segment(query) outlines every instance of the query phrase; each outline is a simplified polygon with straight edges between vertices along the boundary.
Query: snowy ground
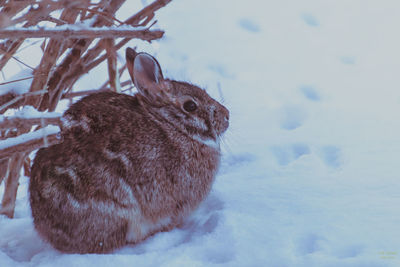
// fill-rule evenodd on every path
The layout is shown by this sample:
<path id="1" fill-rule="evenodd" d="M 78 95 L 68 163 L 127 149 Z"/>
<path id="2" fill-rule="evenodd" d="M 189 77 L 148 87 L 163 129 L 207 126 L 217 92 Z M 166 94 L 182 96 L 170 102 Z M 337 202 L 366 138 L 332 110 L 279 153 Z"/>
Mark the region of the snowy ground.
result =
<path id="1" fill-rule="evenodd" d="M 15 219 L 0 218 L 0 266 L 242 266 L 400 266 L 400 183 L 399 179 L 400 137 L 400 60 L 398 27 L 400 23 L 400 2 L 394 0 L 282 1 L 263 1 L 213 0 L 193 1 L 175 0 L 157 14 L 158 25 L 167 32 L 164 40 L 153 45 L 131 44 L 156 55 L 168 77 L 187 80 L 202 85 L 218 100 L 222 98 L 231 111 L 231 126 L 223 146 L 224 158 L 220 171 L 210 195 L 195 215 L 180 228 L 156 235 L 139 245 L 125 247 L 109 255 L 62 255 L 40 240 L 33 228 L 27 197 L 28 178 L 21 179 Z"/>

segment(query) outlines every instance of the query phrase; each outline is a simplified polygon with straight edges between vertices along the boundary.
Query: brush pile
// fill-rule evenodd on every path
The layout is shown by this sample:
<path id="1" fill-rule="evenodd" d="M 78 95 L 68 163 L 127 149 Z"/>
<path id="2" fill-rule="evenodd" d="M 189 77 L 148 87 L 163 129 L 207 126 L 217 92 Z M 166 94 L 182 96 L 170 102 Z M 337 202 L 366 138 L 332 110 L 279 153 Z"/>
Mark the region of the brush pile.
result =
<path id="1" fill-rule="evenodd" d="M 0 213 L 12 218 L 14 214 L 15 202 L 19 177 L 22 170 L 29 176 L 30 163 L 29 154 L 36 149 L 59 142 L 58 129 L 60 122 L 60 114 L 54 112 L 61 99 L 71 99 L 100 90 L 111 90 L 119 92 L 130 90 L 133 86 L 129 80 L 125 81 L 120 80 L 126 69 L 126 65 L 118 67 L 117 56 L 118 50 L 123 48 L 132 38 L 150 42 L 161 38 L 165 32 L 153 29 L 155 12 L 173 0 L 157 0 L 142 9 L 124 21 L 118 20 L 115 14 L 123 5 L 126 0 L 80 0 L 76 1 L 64 0 L 0 0 L 0 72 L 4 69 L 10 61 L 16 60 L 27 69 L 18 79 L 0 81 L 0 183 L 5 182 L 5 189 L 2 199 Z M 90 75 L 90 71 L 103 62 L 107 62 L 108 81 L 99 88 L 87 91 L 74 91 L 76 82 L 84 75 Z M 39 45 L 43 54 L 40 63 L 34 67 L 25 64 L 23 58 L 18 58 L 18 52 L 28 44 L 32 45 L 32 38 L 38 39 L 33 44 Z M 12 109 L 12 115 L 2 115 Z"/>

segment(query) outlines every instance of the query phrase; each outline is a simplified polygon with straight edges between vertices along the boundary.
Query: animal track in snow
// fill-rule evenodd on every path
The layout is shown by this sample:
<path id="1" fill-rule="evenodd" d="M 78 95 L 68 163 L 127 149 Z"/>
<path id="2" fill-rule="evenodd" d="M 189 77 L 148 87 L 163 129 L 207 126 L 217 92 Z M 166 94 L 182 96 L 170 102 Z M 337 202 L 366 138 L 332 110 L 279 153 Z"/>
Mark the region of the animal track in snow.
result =
<path id="1" fill-rule="evenodd" d="M 306 24 L 313 27 L 316 27 L 320 25 L 317 19 L 311 14 L 307 13 L 303 13 L 301 16 L 301 17 Z"/>
<path id="2" fill-rule="evenodd" d="M 236 168 L 249 163 L 255 160 L 256 158 L 257 157 L 252 154 L 247 153 L 243 153 L 237 154 L 228 153 L 225 155 L 223 155 L 220 168 L 219 170 L 219 174 L 224 174 L 228 172 L 232 171 L 232 168 Z"/>
<path id="3" fill-rule="evenodd" d="M 180 227 L 187 231 L 186 241 L 188 241 L 194 236 L 196 236 L 210 233 L 214 231 L 218 224 L 220 217 L 219 211 L 223 209 L 224 204 L 221 199 L 214 194 L 210 194 L 206 199 L 199 207 L 195 214 Z"/>
<path id="4" fill-rule="evenodd" d="M 280 124 L 281 129 L 289 130 L 293 130 L 302 126 L 307 116 L 304 110 L 298 107 L 294 106 L 288 106 L 284 108 L 283 109 L 281 113 Z"/>
<path id="5" fill-rule="evenodd" d="M 243 18 L 239 20 L 238 23 L 240 27 L 249 32 L 256 33 L 260 32 L 260 28 L 258 24 L 257 24 L 253 21 L 247 18 Z"/>
<path id="6" fill-rule="evenodd" d="M 342 164 L 342 153 L 340 148 L 336 146 L 332 145 L 328 145 L 323 147 L 322 146 L 320 153 L 321 158 L 324 162 L 327 165 L 333 168 L 339 168 Z"/>
<path id="7" fill-rule="evenodd" d="M 226 239 L 231 237 L 231 232 L 222 229 L 220 225 L 224 224 L 223 214 L 224 202 L 215 194 L 211 193 L 207 199 L 203 202 L 193 216 L 182 225 L 179 230 L 184 231 L 184 237 L 182 240 L 182 244 L 184 243 L 207 242 L 208 236 L 213 233 L 221 237 L 214 239 L 212 243 L 208 243 L 209 245 L 199 249 L 197 256 L 204 261 L 215 263 L 226 263 L 232 261 L 235 254 L 234 247 L 226 247 Z"/>
<path id="8" fill-rule="evenodd" d="M 321 244 L 324 240 L 325 239 L 316 234 L 312 233 L 310 233 L 300 238 L 298 245 L 298 250 L 300 254 L 310 254 L 322 249 L 321 246 Z"/>
<path id="9" fill-rule="evenodd" d="M 180 225 L 178 227 L 167 232 L 159 232 L 140 243 L 135 245 L 128 245 L 116 251 L 119 254 L 137 254 L 137 255 L 149 253 L 157 251 L 165 251 L 184 246 L 189 243 L 202 242 L 206 242 L 208 241 L 203 239 L 210 234 L 220 230 L 221 223 L 223 217 L 222 212 L 224 205 L 223 201 L 213 192 L 211 193 L 193 214 Z M 214 262 L 226 262 L 232 260 L 233 254 L 233 248 L 226 250 L 220 255 L 210 251 L 201 250 L 204 257 Z M 222 238 L 215 241 L 218 241 L 224 240 Z M 217 249 L 219 254 L 221 250 Z M 215 245 L 219 246 L 222 244 L 217 244 Z M 228 236 L 231 233 L 227 232 Z"/>
<path id="10" fill-rule="evenodd" d="M 222 163 L 223 167 L 230 167 L 243 164 L 254 160 L 255 156 L 251 154 L 247 153 L 243 153 L 239 154 L 229 154 L 223 157 L 222 159 Z"/>
<path id="11" fill-rule="evenodd" d="M 27 219 L 12 219 L 14 220 L 8 224 L 3 226 L 10 229 L 7 231 L 7 235 L 1 237 L 0 244 L 0 250 L 6 254 L 12 259 L 19 262 L 24 262 L 29 261 L 38 253 L 42 250 L 51 247 L 39 238 L 37 233 L 34 229 L 33 224 Z M 14 238 L 17 236 L 19 238 Z"/>
<path id="12" fill-rule="evenodd" d="M 349 65 L 353 65 L 357 62 L 356 61 L 355 57 L 349 56 L 344 56 L 340 58 L 340 61 L 344 64 Z"/>
<path id="13" fill-rule="evenodd" d="M 298 144 L 293 144 L 286 146 L 276 146 L 272 147 L 272 151 L 278 162 L 278 164 L 285 166 L 301 157 L 301 156 L 306 155 L 311 153 L 310 149 L 308 145 L 301 143 L 296 143 Z"/>
<path id="14" fill-rule="evenodd" d="M 351 258 L 356 257 L 360 254 L 361 254 L 364 249 L 363 246 L 359 245 L 350 245 L 352 246 L 347 246 L 342 248 L 338 251 L 336 253 L 339 258 Z"/>
<path id="15" fill-rule="evenodd" d="M 300 87 L 300 90 L 305 97 L 309 100 L 313 101 L 318 102 L 322 99 L 321 98 L 319 94 L 313 86 L 307 86 L 305 85 Z"/>

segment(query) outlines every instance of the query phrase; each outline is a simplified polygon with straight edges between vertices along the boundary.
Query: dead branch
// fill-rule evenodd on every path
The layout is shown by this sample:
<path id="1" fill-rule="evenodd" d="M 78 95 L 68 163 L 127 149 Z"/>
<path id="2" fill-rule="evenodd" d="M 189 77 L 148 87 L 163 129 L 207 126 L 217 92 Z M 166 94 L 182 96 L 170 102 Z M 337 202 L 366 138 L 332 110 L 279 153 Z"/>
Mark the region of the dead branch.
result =
<path id="1" fill-rule="evenodd" d="M 33 70 L 34 68 L 25 63 L 16 57 L 15 56 L 11 56 L 11 58 L 12 58 L 16 61 L 25 66 Z M 0 46 L 0 51 L 3 55 L 4 54 L 8 52 L 4 51 Z M 3 83 L 1 84 L 0 85 L 6 84 L 7 83 Z M 22 50 L 21 48 L 20 51 Z"/>
<path id="2" fill-rule="evenodd" d="M 47 139 L 41 138 L 30 140 L 24 143 L 19 144 L 15 146 L 9 147 L 4 149 L 0 149 L 0 159 L 5 158 L 6 158 L 10 155 L 14 155 L 16 153 L 25 152 L 29 153 L 40 148 L 53 145 L 61 142 L 61 140 L 58 134 L 53 134 L 46 136 L 46 138 Z"/>
<path id="3" fill-rule="evenodd" d="M 11 18 L 24 9 L 30 4 L 23 1 L 8 1 L 8 2 L 4 4 L 2 9 L 1 12 L 3 16 L 2 17 L 2 22 L 1 27 L 7 27 L 11 25 L 12 25 Z M 19 5 L 15 5 L 15 2 L 18 2 Z"/>
<path id="4" fill-rule="evenodd" d="M 49 93 L 44 96 L 48 97 L 48 102 L 43 102 L 47 99 L 45 97 L 40 105 L 40 110 L 49 109 L 49 111 L 54 111 L 62 94 L 64 88 L 66 88 L 66 82 L 65 77 L 74 66 L 73 62 L 79 61 L 81 56 L 82 51 L 88 48 L 87 40 L 81 39 L 71 50 L 69 54 L 58 67 L 51 77 L 48 82 L 48 89 Z"/>
<path id="5" fill-rule="evenodd" d="M 125 63 L 119 70 L 118 73 L 119 71 L 119 79 L 120 79 L 124 71 L 126 70 L 127 66 Z M 100 86 L 98 90 L 108 89 L 108 84 L 109 86 L 110 82 L 108 79 L 102 86 Z M 66 93 L 68 93 L 72 91 L 72 90 L 71 86 L 67 91 Z M 126 84 L 121 83 L 121 88 L 125 86 Z"/>
<path id="6" fill-rule="evenodd" d="M 0 87 L 2 85 L 4 85 L 17 82 L 25 80 L 31 79 L 35 78 L 32 76 L 31 77 L 27 77 L 14 80 L 6 82 L 0 83 Z"/>
<path id="7" fill-rule="evenodd" d="M 57 25 L 61 25 L 68 24 L 67 22 L 60 19 L 55 18 L 51 16 L 47 16 L 47 17 L 43 19 L 43 20 L 51 22 L 56 24 Z"/>
<path id="8" fill-rule="evenodd" d="M 43 73 L 46 75 L 36 75 L 32 83 L 29 91 L 31 92 L 38 91 L 44 89 L 50 78 L 51 70 L 54 66 L 58 57 L 64 52 L 67 48 L 66 44 L 60 40 L 51 39 L 47 45 L 43 55 L 37 69 L 34 73 Z M 68 23 L 73 23 L 76 19 L 79 13 L 75 10 L 66 9 L 62 13 L 60 17 L 61 20 L 64 20 Z M 24 104 L 35 106 L 33 107 L 38 107 L 44 96 L 43 95 L 26 100 Z"/>
<path id="9" fill-rule="evenodd" d="M 87 90 L 83 91 L 73 92 L 66 93 L 62 95 L 62 99 L 71 99 L 77 97 L 85 96 L 90 94 L 95 93 L 106 91 L 112 91 L 113 89 L 106 86 L 103 86 L 98 89 Z M 131 80 L 128 80 L 120 83 L 121 88 L 122 88 L 128 85 L 132 84 Z M 125 89 L 123 90 L 120 91 L 123 92 L 128 91 Z"/>
<path id="10" fill-rule="evenodd" d="M 8 36 L 2 37 L 4 38 L 8 38 L 7 43 L 8 45 L 6 49 L 2 49 L 6 52 L 0 60 L 0 72 L 3 68 L 16 52 L 18 49 L 23 43 L 25 39 L 26 38 L 15 38 Z M 39 8 L 38 12 L 34 12 L 34 16 L 31 12 L 30 17 L 30 18 L 23 26 L 23 28 L 31 27 L 39 22 L 44 18 L 49 16 L 50 12 L 54 11 L 43 7 Z M 66 0 L 64 1 L 60 1 L 60 3 L 63 2 L 69 2 Z M 16 23 L 10 22 L 11 26 L 12 25 Z M 18 7 L 17 10 L 20 10 L 20 7 Z M 16 1 L 12 1 L 10 2 L 14 2 Z M 25 7 L 27 6 L 26 4 Z M 28 14 L 30 13 L 29 11 Z"/>
<path id="11" fill-rule="evenodd" d="M 8 94 L 11 95 L 11 100 L 3 104 L 1 100 L 2 100 L 3 96 L 0 97 L 0 104 L 2 104 L 0 107 L 0 114 L 4 112 L 8 108 L 12 106 L 16 103 L 24 99 L 26 99 L 32 96 L 41 95 L 45 94 L 48 91 L 46 90 L 40 90 L 42 91 L 29 92 L 24 94 L 18 95 Z M 8 99 L 7 96 L 8 95 L 4 95 L 5 99 Z"/>
<path id="12" fill-rule="evenodd" d="M 24 175 L 30 177 L 31 173 L 30 167 L 31 165 L 31 161 L 29 157 L 27 156 L 25 159 L 23 166 L 24 171 Z"/>
<path id="13" fill-rule="evenodd" d="M 125 21 L 125 24 L 127 24 L 135 26 L 143 26 L 147 24 L 148 20 L 145 20 L 146 24 L 142 23 L 142 24 L 139 23 L 148 17 L 154 17 L 154 13 L 159 9 L 165 6 L 173 0 L 156 0 L 151 4 L 147 6 L 137 13 Z"/>
<path id="14" fill-rule="evenodd" d="M 96 46 L 87 51 L 84 57 L 74 62 L 76 63 L 67 71 L 61 71 L 58 69 L 54 72 L 61 74 L 57 77 L 62 77 L 63 83 L 61 88 L 61 84 L 57 83 L 51 84 L 49 81 L 49 92 L 54 91 L 56 96 L 61 97 L 61 93 L 63 90 L 63 88 L 71 88 L 73 84 L 77 81 L 82 74 L 87 73 L 92 69 L 97 66 L 105 60 L 106 60 L 107 56 L 105 55 L 98 57 L 100 53 L 104 48 L 104 40 L 100 40 Z M 155 11 L 164 6 L 172 0 L 157 0 L 129 19 L 125 23 L 130 22 L 128 23 L 138 24 L 142 18 L 144 18 L 154 14 Z M 115 50 L 117 51 L 131 40 L 131 38 L 125 38 L 115 46 Z M 47 108 L 47 104 L 41 105 L 40 106 L 40 110 L 43 110 Z M 63 61 L 68 61 L 70 56 L 74 57 L 74 54 L 70 53 L 72 54 Z M 159 38 L 163 37 L 163 32 L 161 30 Z M 86 49 L 79 49 L 81 54 Z M 44 96 L 46 99 L 47 95 Z M 72 50 L 76 49 L 74 47 Z M 81 42 L 81 40 L 77 42 Z M 71 71 L 71 73 L 67 72 Z"/>
<path id="15" fill-rule="evenodd" d="M 119 75 L 117 75 L 117 56 L 116 54 L 114 40 L 112 39 L 106 39 L 105 42 L 106 49 L 107 55 L 107 62 L 109 78 L 109 83 L 112 90 L 116 92 L 120 92 L 121 90 L 121 86 L 119 80 Z"/>
<path id="16" fill-rule="evenodd" d="M 0 141 L 0 159 L 7 158 L 11 155 L 18 153 L 29 153 L 33 151 L 42 147 L 46 147 L 61 142 L 61 136 L 53 131 L 46 132 L 46 128 L 42 128 L 36 131 L 23 134 L 14 138 L 10 138 L 5 140 Z M 8 143 L 12 142 L 12 144 Z"/>
<path id="17" fill-rule="evenodd" d="M 44 20 L 48 17 L 51 12 L 61 9 L 70 10 L 76 7 L 88 7 L 89 1 L 87 0 L 75 1 L 65 0 L 60 1 L 45 1 L 30 3 L 31 8 L 25 13 L 21 16 L 12 20 L 11 25 L 13 25 L 27 21 Z M 33 7 L 33 4 L 37 5 L 37 7 Z"/>
<path id="18" fill-rule="evenodd" d="M 18 49 L 22 44 L 24 40 L 25 39 L 19 39 L 17 40 L 9 40 L 11 41 L 9 45 L 7 46 L 7 50 L 4 50 L 5 52 L 0 60 L 0 72 L 7 63 L 13 56 Z"/>
<path id="19" fill-rule="evenodd" d="M 131 17 L 127 19 L 124 23 L 129 25 L 136 26 L 145 26 L 150 21 L 147 18 L 151 17 L 152 18 L 154 17 L 155 11 L 163 7 L 172 1 L 173 0 L 156 0 L 151 4 L 147 6 L 137 13 Z M 106 56 L 102 56 L 95 61 L 85 67 L 83 71 L 86 73 L 106 59 Z M 119 42 L 115 47 L 116 50 L 118 50 L 125 45 L 132 39 L 129 38 L 125 38 Z M 164 33 L 163 31 L 159 38 L 163 38 L 162 37 Z M 144 20 L 141 24 L 139 23 Z"/>
<path id="20" fill-rule="evenodd" d="M 113 15 L 122 5 L 125 1 L 126 0 L 112 0 L 108 1 L 105 1 L 104 5 L 105 6 L 101 9 L 96 10 L 104 14 L 110 14 L 110 16 L 114 16 Z M 103 16 L 96 15 L 96 19 L 98 19 L 92 25 L 93 27 L 110 26 L 114 23 L 113 22 Z"/>
<path id="21" fill-rule="evenodd" d="M 0 184 L 2 183 L 3 179 L 7 177 L 8 175 L 8 165 L 9 159 L 7 158 L 2 158 L 4 159 L 0 159 Z"/>
<path id="22" fill-rule="evenodd" d="M 9 108 L 17 108 L 23 105 L 31 105 L 40 110 L 54 110 L 58 104 L 61 98 L 71 98 L 105 90 L 109 90 L 124 91 L 132 89 L 131 81 L 119 81 L 125 66 L 117 70 L 117 51 L 134 38 L 149 41 L 161 38 L 164 32 L 160 30 L 149 30 L 154 24 L 147 26 L 154 17 L 156 11 L 173 0 L 156 0 L 128 19 L 123 23 L 114 16 L 116 12 L 126 0 L 101 0 L 94 3 L 90 0 L 79 0 L 75 1 L 65 0 L 30 0 L 4 1 L 0 0 L 0 38 L 5 39 L 0 45 L 2 51 L 0 61 L 0 72 L 8 62 L 20 49 L 26 38 L 51 38 L 42 45 L 43 57 L 33 73 L 33 80 L 29 89 L 29 93 L 18 95 L 10 92 L 0 97 L 0 112 L 5 111 Z M 5 179 L 6 185 L 0 213 L 13 217 L 18 181 L 21 168 L 25 169 L 25 174 L 29 176 L 29 153 L 36 149 L 61 142 L 56 133 L 61 122 L 59 117 L 55 118 L 47 116 L 24 118 L 17 115 L 11 118 L 0 118 L 0 144 L 0 183 Z M 109 81 L 97 90 L 89 90 L 81 92 L 71 92 L 77 79 L 107 59 L 109 75 Z M 55 24 L 56 28 L 32 28 L 42 21 L 46 21 Z M 85 25 L 90 21 L 90 26 L 72 26 L 78 21 Z M 63 11 L 59 17 L 52 12 L 57 10 Z M 45 127 L 35 131 L 31 131 L 34 126 Z M 11 28 L 6 28 L 17 24 L 22 26 Z M 123 38 L 116 43 L 115 38 Z M 116 28 L 116 21 L 120 26 Z"/>
<path id="23" fill-rule="evenodd" d="M 18 186 L 18 182 L 21 168 L 24 162 L 24 158 L 26 157 L 26 153 L 15 153 L 11 158 L 8 163 L 8 170 L 9 170 L 6 181 L 4 194 L 0 211 L 0 214 L 4 214 L 10 218 L 13 218 L 14 214 L 15 205 Z"/>
<path id="24" fill-rule="evenodd" d="M 49 93 L 44 96 L 40 105 L 39 109 L 43 110 L 47 108 L 51 111 L 53 111 L 57 105 L 65 88 L 69 88 L 83 73 L 78 71 L 82 69 L 80 68 L 81 56 L 88 48 L 93 40 L 94 39 L 78 39 L 71 49 L 70 52 L 63 61 L 56 69 L 48 83 L 48 89 Z M 124 2 L 124 0 L 112 0 L 110 1 L 104 1 L 104 6 L 101 11 L 103 12 L 107 12 L 114 14 Z M 92 27 L 110 26 L 110 22 L 102 17 L 97 16 L 95 21 L 92 25 Z M 92 59 L 93 59 L 99 54 L 92 54 Z M 97 45 L 102 42 L 100 40 Z M 76 73 L 73 75 L 70 73 Z"/>
<path id="25" fill-rule="evenodd" d="M 37 30 L 29 29 L 16 29 L 8 30 L 6 29 L 0 30 L 0 38 L 16 39 L 23 38 L 43 38 L 66 39 L 73 39 L 96 38 L 136 38 L 148 41 L 158 39 L 162 37 L 163 31 L 157 30 L 150 31 L 146 29 L 144 30 L 129 30 L 125 28 L 120 29 L 116 28 L 105 29 L 91 28 L 80 30 L 67 29 L 63 30 L 42 28 Z"/>
<path id="26" fill-rule="evenodd" d="M 20 128 L 22 127 L 31 129 L 30 128 L 35 125 L 39 125 L 43 127 L 49 125 L 49 124 L 56 125 L 61 125 L 60 117 L 55 117 L 33 118 L 29 118 L 13 117 L 7 118 L 9 117 L 4 117 L 4 118 L 0 123 L 0 130 L 14 128 Z"/>
<path id="27" fill-rule="evenodd" d="M 103 16 L 103 17 L 107 19 L 111 22 L 115 21 L 119 23 L 120 25 L 124 24 L 124 23 L 113 16 L 105 12 L 103 12 L 93 9 L 84 8 L 80 8 L 76 7 L 78 9 L 84 11 L 88 11 L 86 12 L 92 13 Z"/>

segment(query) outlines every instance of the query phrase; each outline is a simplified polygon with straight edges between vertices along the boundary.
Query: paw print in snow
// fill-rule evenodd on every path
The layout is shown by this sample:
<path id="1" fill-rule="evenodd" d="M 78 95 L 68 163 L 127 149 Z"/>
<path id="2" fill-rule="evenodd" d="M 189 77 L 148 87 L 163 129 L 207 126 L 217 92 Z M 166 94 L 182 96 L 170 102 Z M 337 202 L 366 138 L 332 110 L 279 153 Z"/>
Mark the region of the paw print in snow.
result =
<path id="1" fill-rule="evenodd" d="M 343 164 L 342 157 L 342 152 L 340 148 L 336 146 L 332 145 L 328 145 L 321 148 L 320 155 L 321 158 L 327 166 L 337 169 L 338 168 Z"/>
<path id="2" fill-rule="evenodd" d="M 284 166 L 287 165 L 301 157 L 301 156 L 306 155 L 311 153 L 309 146 L 305 144 L 299 143 L 298 144 L 294 144 L 287 146 L 276 146 L 272 147 L 272 151 L 277 160 L 279 164 Z"/>
<path id="3" fill-rule="evenodd" d="M 301 93 L 309 100 L 316 102 L 318 102 L 322 99 L 321 98 L 319 94 L 316 89 L 312 86 L 308 86 L 304 85 L 305 86 L 301 86 L 300 89 Z"/>
<path id="4" fill-rule="evenodd" d="M 306 112 L 302 109 L 298 107 L 294 106 L 289 106 L 284 108 L 281 112 L 280 123 L 280 128 L 282 129 L 289 130 L 293 130 L 302 126 L 307 116 L 306 117 Z"/>
<path id="5" fill-rule="evenodd" d="M 238 23 L 241 28 L 249 32 L 256 33 L 260 32 L 260 28 L 258 24 L 257 24 L 253 21 L 247 18 L 243 18 L 239 20 Z"/>

